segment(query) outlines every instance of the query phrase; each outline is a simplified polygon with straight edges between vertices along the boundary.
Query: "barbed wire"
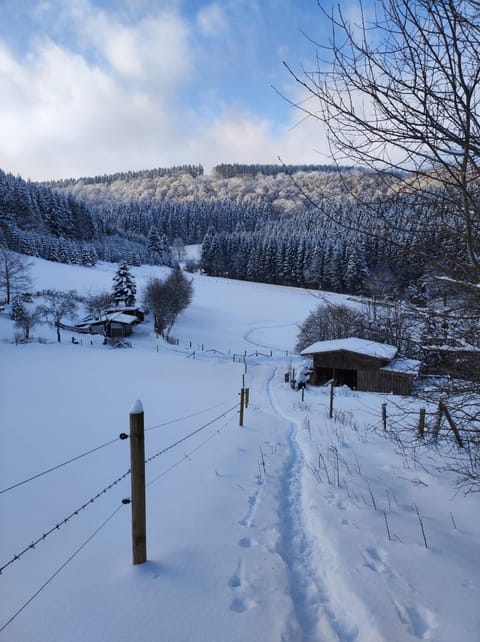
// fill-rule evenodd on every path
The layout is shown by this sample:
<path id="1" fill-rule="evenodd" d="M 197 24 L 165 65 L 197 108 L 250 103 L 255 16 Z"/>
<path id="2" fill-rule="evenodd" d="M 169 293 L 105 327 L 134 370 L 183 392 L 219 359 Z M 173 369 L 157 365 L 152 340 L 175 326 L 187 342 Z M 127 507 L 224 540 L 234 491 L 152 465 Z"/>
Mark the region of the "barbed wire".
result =
<path id="1" fill-rule="evenodd" d="M 122 502 L 100 525 L 74 552 L 42 585 L 9 619 L 0 629 L 0 633 L 4 631 L 20 614 L 50 583 L 85 547 L 106 525 L 119 511 L 125 505 L 130 502 L 126 500 L 122 500 Z M 177 461 L 148 483 L 147 487 L 151 486 L 192 455 L 203 447 L 215 437 L 232 421 L 231 417 L 224 425 L 219 428 L 212 434 Z M 216 418 L 193 433 L 187 436 L 174 445 L 177 445 L 189 437 L 210 425 L 220 418 Z M 220 417 L 233 410 L 232 408 L 222 415 Z M 130 473 L 129 470 L 124 476 Z M 30 550 L 30 546 L 25 550 Z"/>
<path id="2" fill-rule="evenodd" d="M 49 468 L 39 473 L 33 475 L 19 482 L 13 484 L 1 490 L 0 491 L 0 495 L 1 495 L 32 481 L 61 468 L 69 464 L 79 460 L 112 444 L 120 440 L 128 439 L 130 437 L 125 433 L 121 433 L 119 436 L 100 445 Z M 146 432 L 175 423 L 177 423 L 204 413 L 219 407 L 227 403 L 230 399 L 230 398 L 219 403 L 186 416 L 181 417 L 146 428 L 145 431 Z"/>
<path id="3" fill-rule="evenodd" d="M 159 475 L 148 482 L 147 487 L 152 485 L 169 472 L 185 461 L 187 459 L 215 437 L 220 433 L 222 429 L 226 427 L 233 418 L 229 418 L 222 427 L 218 428 L 215 432 L 198 445 L 169 467 L 163 471 Z"/>
<path id="4" fill-rule="evenodd" d="M 14 562 L 21 558 L 27 551 L 35 549 L 36 545 L 43 541 L 54 532 L 58 530 L 69 522 L 72 518 L 76 516 L 88 506 L 92 504 L 100 497 L 105 494 L 121 481 L 129 475 L 131 471 L 129 470 L 114 481 L 78 508 L 72 512 L 65 518 L 57 523 L 51 528 L 36 539 L 29 545 L 25 547 L 22 551 L 15 555 L 6 563 L 0 567 L 0 574 L 2 574 L 4 570 Z"/>
<path id="5" fill-rule="evenodd" d="M 14 484 L 0 491 L 0 495 L 16 488 L 33 480 L 43 476 L 91 454 L 108 446 L 120 440 L 128 438 L 128 434 L 122 433 L 117 437 L 94 448 L 79 455 L 69 459 L 61 463 Z"/>
<path id="6" fill-rule="evenodd" d="M 131 473 L 130 469 L 78 508 L 72 512 L 62 520 L 58 522 L 47 531 L 38 537 L 22 550 L 11 558 L 5 564 L 0 567 L 0 576 L 4 570 L 14 562 L 18 560 L 26 553 L 31 550 L 35 549 L 36 545 L 42 542 L 54 532 L 58 530 L 69 522 L 72 518 L 76 516 L 100 497 L 105 494 Z M 166 447 L 149 458 L 145 460 L 145 464 L 167 452 L 200 432 L 237 408 L 237 404 L 185 436 Z"/>
<path id="7" fill-rule="evenodd" d="M 120 504 L 100 525 L 74 552 L 43 584 L 3 625 L 0 629 L 0 633 L 6 629 L 16 618 L 48 585 L 85 547 L 106 525 L 117 513 L 124 505 Z"/>
<path id="8" fill-rule="evenodd" d="M 217 421 L 224 417 L 238 407 L 238 403 L 232 407 L 208 422 L 175 442 L 164 448 L 145 460 L 145 463 L 148 463 L 157 458 L 188 439 L 196 434 L 197 434 Z"/>
<path id="9" fill-rule="evenodd" d="M 41 586 L 8 620 L 0 629 L 0 633 L 8 627 L 16 618 L 48 585 L 81 551 L 106 525 L 116 514 L 123 506 L 130 502 L 124 499 L 121 503 L 102 523 L 73 553 Z M 20 553 L 12 558 L 7 564 L 0 568 L 0 573 L 10 564 L 18 559 L 26 552 L 34 548 L 36 544 L 43 540 L 52 532 L 58 529 L 68 521 L 73 516 L 77 514 L 86 507 L 128 475 L 131 471 L 129 470 L 93 498 L 79 508 L 36 541 L 27 547 Z M 192 455 L 203 447 L 215 437 L 234 419 L 230 418 L 225 424 L 218 429 L 181 458 L 148 483 L 147 487 L 151 486 Z M 234 410 L 238 406 L 236 405 L 197 429 L 145 461 L 147 463 L 157 457 L 183 442 L 211 425 Z"/>
<path id="10" fill-rule="evenodd" d="M 217 408 L 225 404 L 231 400 L 231 398 L 229 398 L 219 403 L 204 409 L 188 415 L 178 418 L 174 419 L 152 426 L 145 428 L 145 432 L 148 432 L 158 428 L 166 426 L 175 423 L 186 420 L 204 413 Z"/>

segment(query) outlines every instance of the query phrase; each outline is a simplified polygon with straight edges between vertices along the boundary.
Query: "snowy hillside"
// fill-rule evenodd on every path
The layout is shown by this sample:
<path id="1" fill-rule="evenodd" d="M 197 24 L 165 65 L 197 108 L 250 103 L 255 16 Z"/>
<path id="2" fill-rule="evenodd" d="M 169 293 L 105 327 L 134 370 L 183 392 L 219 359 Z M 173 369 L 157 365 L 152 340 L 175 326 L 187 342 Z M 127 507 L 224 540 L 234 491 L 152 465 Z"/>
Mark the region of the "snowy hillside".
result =
<path id="1" fill-rule="evenodd" d="M 414 461 L 390 436 L 408 424 L 414 429 L 419 406 L 415 399 L 337 389 L 330 420 L 328 388 L 307 388 L 303 397 L 283 381 L 287 370 L 301 361 L 291 353 L 299 325 L 318 301 L 307 290 L 195 276 L 193 301 L 173 328 L 178 346 L 156 340 L 150 318 L 133 330 L 132 349 L 116 350 L 87 335 L 75 346 L 66 330 L 60 345 L 52 328 L 37 325 L 32 334 L 43 341 L 15 346 L 13 321 L 0 311 L 0 357 L 2 366 L 0 452 L 0 568 L 0 641 L 5 642 L 159 642 L 247 642 L 408 642 L 416 640 L 479 642 L 480 497 L 456 493 L 452 476 L 437 471 L 438 456 L 430 445 L 417 447 Z M 138 398 L 145 408 L 147 496 L 147 563 L 131 565 L 131 508 L 121 500 L 130 496 L 129 443 L 118 436 L 128 430 L 130 408 Z M 116 266 L 100 262 L 94 269 L 35 260 L 34 288 L 77 289 L 82 295 L 110 288 Z M 133 268 L 139 292 L 149 276 L 166 274 L 166 268 Z M 243 380 L 250 391 L 243 428 L 239 426 L 238 402 Z M 387 403 L 387 432 L 383 431 L 381 407 Z"/>

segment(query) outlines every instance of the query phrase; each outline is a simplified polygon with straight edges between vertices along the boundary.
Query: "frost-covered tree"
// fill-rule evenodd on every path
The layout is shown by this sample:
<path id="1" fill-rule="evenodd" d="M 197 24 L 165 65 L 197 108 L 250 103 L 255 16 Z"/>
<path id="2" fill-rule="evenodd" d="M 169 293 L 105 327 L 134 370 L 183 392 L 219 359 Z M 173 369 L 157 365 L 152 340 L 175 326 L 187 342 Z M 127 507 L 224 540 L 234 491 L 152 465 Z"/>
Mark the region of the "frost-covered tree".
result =
<path id="1" fill-rule="evenodd" d="M 27 342 L 30 338 L 30 333 L 34 326 L 37 325 L 40 320 L 40 312 L 38 309 L 32 310 L 28 309 L 25 305 L 20 305 L 16 311 L 15 326 L 23 331 L 23 337 Z"/>
<path id="2" fill-rule="evenodd" d="M 75 290 L 71 290 L 65 292 L 53 290 L 48 292 L 44 295 L 45 303 L 41 305 L 37 308 L 38 314 L 42 315 L 55 327 L 57 335 L 57 341 L 61 343 L 60 325 L 65 317 L 72 318 L 77 309 L 78 301 L 78 296 Z"/>
<path id="3" fill-rule="evenodd" d="M 30 273 L 32 264 L 25 257 L 10 250 L 4 245 L 0 245 L 0 290 L 3 290 L 6 304 L 9 304 L 14 293 L 20 293 L 30 288 L 32 283 Z"/>
<path id="4" fill-rule="evenodd" d="M 126 306 L 132 306 L 135 304 L 136 296 L 136 286 L 134 277 L 131 273 L 128 265 L 125 261 L 119 264 L 119 265 L 113 279 L 113 298 L 117 306 L 123 303 Z"/>
<path id="5" fill-rule="evenodd" d="M 192 281 L 187 279 L 180 269 L 174 269 L 167 279 L 163 280 L 156 278 L 151 278 L 146 285 L 143 295 L 143 305 L 154 315 L 154 326 L 155 330 L 158 334 L 169 333 L 178 316 L 190 303 L 193 295 Z"/>
<path id="6" fill-rule="evenodd" d="M 316 342 L 350 337 L 371 338 L 368 334 L 368 327 L 365 314 L 343 304 L 336 305 L 326 304 L 321 304 L 309 314 L 300 327 L 296 345 L 297 352 L 301 352 L 303 349 Z"/>
<path id="7" fill-rule="evenodd" d="M 114 298 L 112 293 L 107 291 L 103 291 L 91 295 L 87 298 L 86 303 L 86 307 L 88 311 L 94 318 L 98 318 L 108 310 L 114 306 L 115 302 Z"/>

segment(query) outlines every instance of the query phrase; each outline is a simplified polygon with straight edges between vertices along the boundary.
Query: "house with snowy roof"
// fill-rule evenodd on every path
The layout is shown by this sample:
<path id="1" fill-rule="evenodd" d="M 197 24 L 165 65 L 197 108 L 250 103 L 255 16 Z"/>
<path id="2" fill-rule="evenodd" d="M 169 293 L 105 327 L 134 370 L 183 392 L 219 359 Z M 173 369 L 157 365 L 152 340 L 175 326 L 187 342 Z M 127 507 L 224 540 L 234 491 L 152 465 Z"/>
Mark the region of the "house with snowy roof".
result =
<path id="1" fill-rule="evenodd" d="M 301 352 L 302 356 L 311 356 L 313 360 L 310 382 L 313 385 L 322 385 L 333 379 L 336 385 L 346 385 L 355 390 L 370 392 L 392 393 L 400 395 L 411 395 L 414 377 L 419 373 L 420 362 L 412 359 L 406 359 L 398 356 L 398 349 L 394 346 L 358 338 L 353 337 L 327 341 L 319 341 L 306 348 Z"/>
<path id="2" fill-rule="evenodd" d="M 133 326 L 141 322 L 135 315 L 119 312 L 115 312 L 103 315 L 99 318 L 85 321 L 76 325 L 75 328 L 80 331 L 87 331 L 93 334 L 101 334 L 107 337 L 115 338 L 118 337 L 126 337 L 131 335 Z"/>

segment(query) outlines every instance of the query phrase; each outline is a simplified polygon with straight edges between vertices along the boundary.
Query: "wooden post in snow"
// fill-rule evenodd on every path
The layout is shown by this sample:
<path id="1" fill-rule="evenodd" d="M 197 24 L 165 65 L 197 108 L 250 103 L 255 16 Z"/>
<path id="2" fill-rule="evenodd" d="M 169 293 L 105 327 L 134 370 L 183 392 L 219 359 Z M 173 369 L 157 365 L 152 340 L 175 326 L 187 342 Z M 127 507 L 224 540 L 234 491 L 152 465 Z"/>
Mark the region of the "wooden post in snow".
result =
<path id="1" fill-rule="evenodd" d="M 387 403 L 382 403 L 382 416 L 383 430 L 386 431 L 387 429 Z"/>
<path id="2" fill-rule="evenodd" d="M 145 562 L 147 558 L 146 545 L 146 511 L 145 488 L 145 459 L 144 436 L 144 416 L 143 405 L 139 399 L 134 404 L 130 412 L 130 442 L 131 464 L 131 489 L 132 511 L 132 542 L 133 564 L 140 564 Z"/>
<path id="3" fill-rule="evenodd" d="M 453 433 L 458 446 L 462 449 L 464 446 L 463 441 L 461 437 L 457 427 L 448 409 L 445 405 L 441 399 L 439 405 L 440 410 L 446 418 Z"/>
<path id="4" fill-rule="evenodd" d="M 426 409 L 424 408 L 420 408 L 419 415 L 419 421 L 418 430 L 417 434 L 419 439 L 424 439 L 425 429 L 425 425 Z"/>
<path id="5" fill-rule="evenodd" d="M 333 403 L 334 395 L 335 375 L 335 369 L 333 369 L 333 373 L 330 390 L 330 400 L 329 413 L 329 417 L 332 418 L 333 416 Z"/>
<path id="6" fill-rule="evenodd" d="M 245 397 L 245 390 L 242 386 L 242 388 L 240 392 L 240 407 L 239 426 L 243 426 L 244 415 Z"/>

